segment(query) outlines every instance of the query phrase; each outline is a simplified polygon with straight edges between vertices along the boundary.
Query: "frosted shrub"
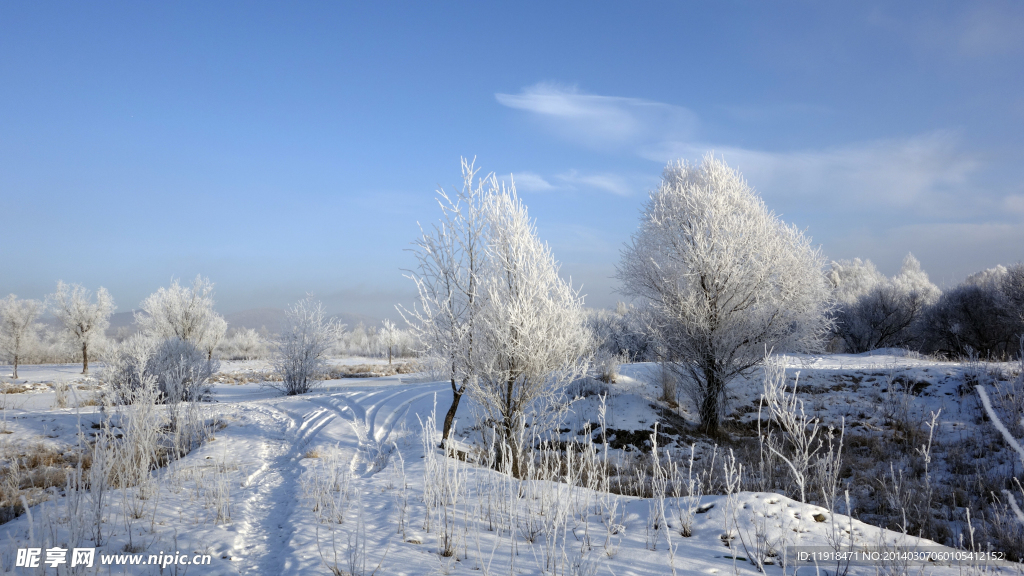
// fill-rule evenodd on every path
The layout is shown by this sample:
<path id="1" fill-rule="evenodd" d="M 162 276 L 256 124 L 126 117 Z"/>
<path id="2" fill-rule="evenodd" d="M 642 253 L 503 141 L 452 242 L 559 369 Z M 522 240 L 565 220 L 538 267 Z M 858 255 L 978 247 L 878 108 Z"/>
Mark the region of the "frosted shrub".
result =
<path id="1" fill-rule="evenodd" d="M 946 292 L 928 312 L 924 321 L 924 331 L 928 336 L 925 345 L 925 351 L 961 358 L 968 357 L 973 349 L 983 359 L 1011 357 L 1018 349 L 1018 338 L 1024 331 L 1024 318 L 1020 302 L 1024 300 L 1024 267 L 1017 265 L 1009 269 L 1000 266 L 974 274 L 955 288 Z"/>
<path id="2" fill-rule="evenodd" d="M 908 254 L 898 275 L 890 279 L 879 273 L 871 262 L 858 260 L 834 262 L 829 276 L 837 303 L 836 320 L 833 334 L 846 352 L 857 353 L 888 347 L 919 347 L 920 324 L 926 309 L 938 300 L 941 292 L 928 278 L 913 255 Z"/>
<path id="3" fill-rule="evenodd" d="M 326 319 L 322 304 L 308 298 L 298 302 L 287 310 L 288 327 L 276 344 L 274 363 L 275 370 L 283 377 L 281 382 L 268 382 L 267 385 L 279 389 L 289 396 L 308 392 L 321 384 L 327 371 L 327 359 L 329 351 L 336 341 L 340 328 L 334 321 Z"/>
<path id="4" fill-rule="evenodd" d="M 210 393 L 209 379 L 219 368 L 219 362 L 208 358 L 206 353 L 190 342 L 174 337 L 158 342 L 137 333 L 106 354 L 106 366 L 101 377 L 107 385 L 115 403 L 131 404 L 147 384 L 155 386 L 159 400 L 166 403 L 203 401 Z"/>
<path id="5" fill-rule="evenodd" d="M 597 377 L 600 381 L 611 384 L 616 382 L 619 375 L 619 369 L 620 365 L 626 358 L 608 352 L 604 349 L 600 349 L 595 357 L 594 364 L 597 370 L 598 375 Z"/>
<path id="6" fill-rule="evenodd" d="M 211 389 L 209 379 L 219 368 L 219 361 L 210 360 L 208 354 L 189 341 L 173 337 L 163 341 L 157 346 L 151 359 L 147 366 L 147 372 L 155 376 L 158 387 L 163 399 L 167 403 L 200 401 L 206 399 Z"/>
<path id="7" fill-rule="evenodd" d="M 113 402 L 117 404 L 129 404 L 141 388 L 146 377 L 149 363 L 155 351 L 155 343 L 141 334 L 137 334 L 130 337 L 120 344 L 109 349 L 104 358 L 105 367 L 100 376 L 102 381 L 106 383 Z"/>

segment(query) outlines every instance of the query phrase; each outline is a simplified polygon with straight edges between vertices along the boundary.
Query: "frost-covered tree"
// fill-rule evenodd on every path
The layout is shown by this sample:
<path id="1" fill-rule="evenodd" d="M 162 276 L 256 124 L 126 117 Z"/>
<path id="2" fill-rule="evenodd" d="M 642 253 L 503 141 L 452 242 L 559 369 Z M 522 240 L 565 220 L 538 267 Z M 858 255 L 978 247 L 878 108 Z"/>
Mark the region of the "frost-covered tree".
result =
<path id="1" fill-rule="evenodd" d="M 67 337 L 82 351 L 83 374 L 88 374 L 88 355 L 90 346 L 102 340 L 109 323 L 109 318 L 115 309 L 113 300 L 105 288 L 101 287 L 97 290 L 94 302 L 87 290 L 79 284 L 68 285 L 60 281 L 57 286 L 57 291 L 49 297 L 53 305 L 52 313 L 60 322 Z"/>
<path id="2" fill-rule="evenodd" d="M 213 283 L 197 275 L 191 287 L 181 286 L 175 279 L 169 288 L 162 287 L 145 299 L 140 306 L 142 311 L 135 314 L 136 322 L 147 336 L 160 341 L 176 338 L 191 342 L 198 348 L 206 352 L 208 359 L 212 359 L 212 352 L 223 338 L 227 328 L 226 321 L 213 310 Z"/>
<path id="3" fill-rule="evenodd" d="M 729 168 L 724 162 L 708 154 L 698 166 L 681 162 L 670 164 L 664 171 L 662 183 L 646 204 L 639 228 L 623 251 L 617 274 L 625 293 L 640 300 L 647 308 L 651 328 L 664 349 L 669 366 L 680 376 L 684 388 L 695 402 L 703 430 L 712 434 L 717 433 L 729 381 L 762 361 L 766 348 L 781 351 L 805 351 L 819 347 L 830 326 L 830 288 L 823 269 L 824 261 L 806 236 L 771 213 L 738 172 Z"/>
<path id="4" fill-rule="evenodd" d="M 320 385 L 327 371 L 328 353 L 337 340 L 342 327 L 332 319 L 326 319 L 322 304 L 307 298 L 288 308 L 286 312 L 288 326 L 276 342 L 274 364 L 275 370 L 283 377 L 280 385 L 272 382 L 268 385 L 279 389 L 289 396 L 306 393 Z"/>
<path id="5" fill-rule="evenodd" d="M 36 322 L 43 305 L 38 301 L 27 299 L 18 299 L 13 293 L 5 299 L 0 301 L 0 349 L 11 361 L 13 365 L 13 378 L 17 379 L 19 362 L 23 360 L 26 353 L 35 342 L 39 326 Z"/>
<path id="6" fill-rule="evenodd" d="M 140 397 L 148 397 L 170 405 L 182 402 L 198 402 L 206 399 L 210 392 L 209 378 L 219 369 L 219 362 L 208 358 L 207 353 L 193 343 L 175 336 L 160 340 L 137 333 L 110 349 L 105 356 L 105 368 L 102 375 L 114 402 L 124 404 L 131 403 Z M 149 396 L 144 395 L 142 388 L 147 386 L 154 387 L 154 392 Z"/>
<path id="7" fill-rule="evenodd" d="M 522 433 L 529 417 L 539 426 L 545 410 L 553 405 L 566 384 L 581 375 L 588 365 L 592 342 L 581 295 L 559 276 L 557 264 L 548 246 L 539 239 L 525 207 L 515 193 L 514 185 L 498 188 L 495 182 L 492 191 L 484 198 L 482 214 L 485 218 L 484 235 L 487 259 L 479 277 L 479 291 L 487 298 L 477 320 L 475 345 L 479 361 L 478 375 L 469 381 L 468 392 L 483 409 L 494 424 L 501 444 L 507 447 L 511 474 L 521 478 Z"/>
<path id="8" fill-rule="evenodd" d="M 833 286 L 833 293 L 836 303 L 834 334 L 846 352 L 859 353 L 885 347 L 919 347 L 920 323 L 926 309 L 939 299 L 942 292 L 930 281 L 913 254 L 907 254 L 899 273 L 891 279 L 878 272 L 870 261 L 860 260 L 833 262 L 829 278 Z"/>
<path id="9" fill-rule="evenodd" d="M 232 360 L 248 360 L 261 359 L 267 357 L 267 342 L 254 328 L 235 328 L 218 346 L 218 350 L 222 357 Z"/>
<path id="10" fill-rule="evenodd" d="M 640 310 L 623 302 L 619 302 L 614 310 L 596 309 L 588 310 L 588 324 L 595 338 L 595 344 L 600 352 L 607 356 L 625 358 L 633 362 L 641 362 L 654 359 L 653 351 L 656 344 L 646 329 L 646 323 Z"/>
<path id="11" fill-rule="evenodd" d="M 440 222 L 425 231 L 421 226 L 421 237 L 413 244 L 419 268 L 408 276 L 416 283 L 419 297 L 418 305 L 412 310 L 399 308 L 423 348 L 422 353 L 444 367 L 453 392 L 453 399 L 443 422 L 442 443 L 447 440 L 462 397 L 471 381 L 479 372 L 479 315 L 487 299 L 480 289 L 480 278 L 486 261 L 484 233 L 485 220 L 482 214 L 483 198 L 496 189 L 496 180 L 492 177 L 478 179 L 474 185 L 477 170 L 465 157 L 462 161 L 463 186 L 459 193 L 451 197 L 443 190 L 438 190 L 438 201 L 442 214 Z"/>
<path id="12" fill-rule="evenodd" d="M 1007 272 L 1000 282 L 1000 289 L 1005 300 L 1005 305 L 1009 315 L 1017 320 L 1017 329 L 1018 333 L 1024 334 L 1024 263 L 1018 263 L 1007 268 Z"/>
<path id="13" fill-rule="evenodd" d="M 396 327 L 394 323 L 386 319 L 382 322 L 382 327 L 378 335 L 381 348 L 383 352 L 387 354 L 389 365 L 392 365 L 392 359 L 393 355 L 397 350 L 401 340 L 402 336 L 401 330 Z"/>
<path id="14" fill-rule="evenodd" d="M 1019 349 L 1019 339 L 1024 333 L 1024 312 L 1021 307 L 1024 302 L 1024 265 L 1018 264 L 1007 268 L 1000 265 L 969 276 L 959 285 L 943 294 L 936 304 L 929 309 L 925 316 L 922 332 L 926 335 L 925 351 L 956 357 L 964 357 L 977 354 L 984 358 L 1011 358 Z"/>

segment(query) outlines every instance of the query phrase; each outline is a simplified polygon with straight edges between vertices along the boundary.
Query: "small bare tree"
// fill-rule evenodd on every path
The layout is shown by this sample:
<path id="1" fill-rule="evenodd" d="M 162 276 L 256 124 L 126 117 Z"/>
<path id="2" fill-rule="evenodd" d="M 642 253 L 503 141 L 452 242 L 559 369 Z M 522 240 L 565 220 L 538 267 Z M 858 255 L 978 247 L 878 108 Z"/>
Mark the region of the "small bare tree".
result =
<path id="1" fill-rule="evenodd" d="M 27 350 L 35 341 L 39 326 L 36 322 L 43 304 L 38 301 L 27 299 L 18 299 L 12 294 L 5 299 L 0 301 L 0 349 L 11 359 L 13 366 L 13 378 L 17 379 L 19 362 L 23 357 Z"/>
<path id="2" fill-rule="evenodd" d="M 320 385 L 327 371 L 327 354 L 336 341 L 343 326 L 338 325 L 333 319 L 326 319 L 322 304 L 307 298 L 298 302 L 287 310 L 288 327 L 277 341 L 274 363 L 275 370 L 282 376 L 282 381 L 279 385 L 273 382 L 267 384 L 289 395 L 303 394 Z"/>
<path id="3" fill-rule="evenodd" d="M 680 162 L 666 167 L 660 188 L 652 193 L 642 216 L 640 229 L 623 251 L 617 274 L 625 293 L 646 304 L 651 329 L 664 348 L 670 366 L 681 378 L 684 388 L 696 404 L 702 427 L 708 434 L 717 434 L 728 383 L 760 362 L 766 347 L 787 351 L 804 351 L 817 348 L 830 328 L 830 289 L 823 271 L 823 259 L 804 234 L 779 220 L 740 176 L 723 162 L 708 154 L 699 166 Z"/>
<path id="4" fill-rule="evenodd" d="M 95 303 L 86 289 L 79 284 L 68 285 L 60 281 L 57 286 L 57 291 L 49 298 L 53 303 L 53 313 L 61 323 L 65 333 L 82 352 L 83 368 L 82 374 L 88 374 L 88 354 L 90 345 L 100 341 L 104 336 L 104 332 L 109 325 L 109 318 L 115 309 L 113 300 L 105 288 L 101 287 L 96 291 Z"/>

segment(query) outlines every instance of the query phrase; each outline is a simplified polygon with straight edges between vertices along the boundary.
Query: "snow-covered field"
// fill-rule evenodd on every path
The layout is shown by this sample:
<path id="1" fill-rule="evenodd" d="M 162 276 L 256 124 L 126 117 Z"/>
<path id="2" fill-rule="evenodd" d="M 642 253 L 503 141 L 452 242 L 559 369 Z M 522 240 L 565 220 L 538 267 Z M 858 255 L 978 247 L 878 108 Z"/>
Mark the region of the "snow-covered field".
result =
<path id="1" fill-rule="evenodd" d="M 896 531 L 887 531 L 775 493 L 747 491 L 703 496 L 692 505 L 691 537 L 680 535 L 688 499 L 630 496 L 542 480 L 521 481 L 463 460 L 448 458 L 437 447 L 441 417 L 452 399 L 447 382 L 424 382 L 422 374 L 331 380 L 314 393 L 289 397 L 255 383 L 214 385 L 213 401 L 202 405 L 202 417 L 213 425 L 213 437 L 185 456 L 154 472 L 149 486 L 107 490 L 102 496 L 86 489 L 77 503 L 52 487 L 48 500 L 0 527 L 0 572 L 175 574 L 612 574 L 617 575 L 758 573 L 751 559 L 767 560 L 766 573 L 816 573 L 815 566 L 780 565 L 779 554 L 792 547 L 817 546 L 819 551 L 845 551 L 854 546 L 878 546 L 882 559 L 850 568 L 850 574 L 905 573 L 917 574 L 1022 573 L 1020 566 L 997 568 L 949 561 L 905 566 L 892 555 L 936 544 Z M 892 434 L 883 405 L 893 401 L 893 381 L 903 380 L 912 394 L 911 419 L 940 411 L 936 444 L 980 425 L 958 392 L 967 366 L 892 355 L 785 356 L 790 373 L 799 370 L 808 410 L 829 424 L 845 419 L 847 434 Z M 86 401 L 96 392 L 76 365 L 21 366 L 22 392 L 1 395 L 0 447 L 5 458 L 46 448 L 57 454 L 73 450 L 103 419 L 101 408 Z M 657 365 L 624 365 L 618 382 L 607 386 L 605 422 L 614 451 L 591 443 L 599 460 L 632 461 L 645 477 L 638 482 L 648 486 L 658 475 L 642 463 L 650 443 L 622 441 L 628 437 L 649 437 L 656 423 L 677 463 L 686 466 L 694 438 L 658 404 Z M 595 437 L 602 399 L 589 394 L 562 416 L 563 439 Z M 757 377 L 735 384 L 731 407 L 742 423 L 754 420 L 761 386 Z M 70 568 L 71 556 L 57 569 L 45 567 L 46 548 L 97 548 L 93 569 Z M 466 399 L 459 410 L 458 447 L 471 454 L 479 432 Z M 717 452 L 699 442 L 698 469 L 728 469 L 728 440 Z M 41 568 L 16 567 L 18 548 L 41 547 Z M 55 387 L 70 382 L 80 407 L 55 408 Z M 148 565 L 150 554 L 162 561 L 177 554 L 189 561 L 209 555 L 208 565 Z M 259 362 L 223 362 L 221 373 L 259 372 L 267 366 Z M 127 562 L 136 553 L 142 565 L 100 565 L 102 559 Z M 567 475 L 586 458 L 564 463 Z M 833 574 L 837 563 L 827 561 L 819 567 Z M 381 360 L 347 359 L 341 362 L 362 364 Z"/>

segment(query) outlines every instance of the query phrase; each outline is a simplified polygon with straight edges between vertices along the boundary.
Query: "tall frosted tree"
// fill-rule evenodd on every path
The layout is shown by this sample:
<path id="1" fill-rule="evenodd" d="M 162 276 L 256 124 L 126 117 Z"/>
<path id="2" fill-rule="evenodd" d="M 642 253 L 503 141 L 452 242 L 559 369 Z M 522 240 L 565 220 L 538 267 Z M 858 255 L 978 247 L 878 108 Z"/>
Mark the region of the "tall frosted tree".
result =
<path id="1" fill-rule="evenodd" d="M 642 214 L 640 227 L 623 250 L 617 273 L 625 293 L 641 301 L 647 309 L 651 330 L 662 345 L 669 366 L 681 378 L 684 389 L 696 405 L 703 430 L 717 435 L 729 382 L 764 360 L 765 348 L 780 351 L 805 351 L 818 348 L 829 330 L 830 286 L 823 271 L 824 260 L 802 232 L 776 218 L 738 172 L 728 167 L 725 162 L 707 154 L 698 166 L 679 161 L 666 167 L 659 189 L 651 194 Z"/>
<path id="2" fill-rule="evenodd" d="M 486 260 L 484 232 L 485 220 L 482 214 L 484 196 L 496 190 L 496 180 L 491 177 L 474 182 L 477 172 L 472 162 L 462 159 L 463 186 L 457 194 L 450 195 L 443 190 L 438 191 L 438 201 L 441 211 L 441 220 L 426 230 L 421 227 L 421 237 L 414 243 L 418 269 L 409 276 L 416 284 L 419 296 L 418 306 L 412 310 L 400 309 L 424 348 L 423 352 L 441 365 L 450 382 L 453 398 L 443 422 L 442 443 L 448 438 L 462 397 L 472 379 L 477 376 L 479 365 L 479 318 L 487 296 L 481 293 L 480 282 Z"/>
<path id="3" fill-rule="evenodd" d="M 453 402 L 446 415 L 441 438 L 447 439 L 462 395 L 468 393 L 484 410 L 509 454 L 512 473 L 518 474 L 522 449 L 516 431 L 521 431 L 529 414 L 535 414 L 558 395 L 560 385 L 583 372 L 592 343 L 582 306 L 582 297 L 558 276 L 558 266 L 546 244 L 542 243 L 513 187 L 501 187 L 493 174 L 478 180 L 472 163 L 462 160 L 463 187 L 457 197 L 439 193 L 442 218 L 415 243 L 419 267 L 412 276 L 421 295 L 416 310 L 403 312 L 427 353 L 443 365 L 453 391 Z"/>
<path id="4" fill-rule="evenodd" d="M 227 322 L 213 310 L 213 283 L 207 279 L 197 276 L 190 287 L 180 285 L 177 280 L 173 280 L 169 288 L 160 288 L 141 303 L 142 312 L 136 312 L 136 322 L 146 335 L 161 341 L 176 338 L 189 342 L 207 354 L 208 360 L 212 358 L 213 350 L 223 338 L 227 328 Z"/>
<path id="5" fill-rule="evenodd" d="M 57 291 L 49 298 L 53 303 L 52 313 L 60 322 L 66 336 L 81 349 L 83 365 L 83 374 L 88 374 L 88 360 L 89 348 L 104 338 L 104 333 L 109 325 L 109 317 L 116 308 L 113 300 L 105 288 L 101 287 L 96 291 L 95 300 L 83 286 L 76 284 L 68 285 L 60 281 L 57 286 Z"/>
<path id="6" fill-rule="evenodd" d="M 0 349 L 11 359 L 13 366 L 12 378 L 17 379 L 19 363 L 27 351 L 34 343 L 39 326 L 36 322 L 43 305 L 38 301 L 26 299 L 19 299 L 12 294 L 5 299 L 0 301 Z"/>
<path id="7" fill-rule="evenodd" d="M 517 196 L 513 185 L 507 188 L 494 186 L 483 202 L 487 259 L 480 280 L 480 291 L 486 295 L 486 305 L 481 308 L 478 336 L 479 361 L 478 376 L 469 381 L 468 391 L 488 415 L 509 458 L 509 470 L 517 477 L 522 477 L 523 433 L 528 418 L 543 416 L 545 410 L 555 404 L 565 384 L 583 374 L 589 363 L 593 343 L 580 293 L 558 275 L 559 267 L 548 245 L 540 240 L 525 206 Z"/>

